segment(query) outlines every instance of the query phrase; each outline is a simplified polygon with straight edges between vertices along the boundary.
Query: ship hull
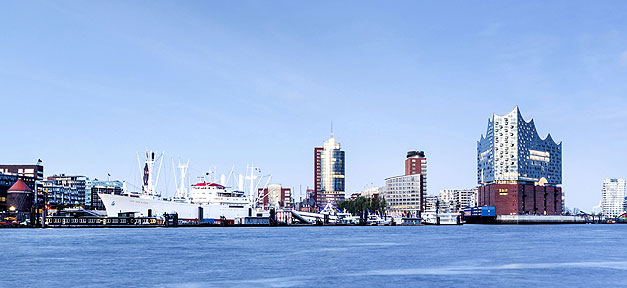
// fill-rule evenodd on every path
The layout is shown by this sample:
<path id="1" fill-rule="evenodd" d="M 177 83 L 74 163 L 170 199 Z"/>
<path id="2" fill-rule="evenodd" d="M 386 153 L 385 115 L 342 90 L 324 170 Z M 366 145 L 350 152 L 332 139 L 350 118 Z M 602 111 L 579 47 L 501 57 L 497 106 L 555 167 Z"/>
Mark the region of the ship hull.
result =
<path id="1" fill-rule="evenodd" d="M 228 204 L 224 203 L 208 204 L 196 204 L 184 202 L 180 202 L 151 198 L 143 198 L 109 194 L 98 194 L 102 200 L 105 207 L 108 217 L 117 217 L 120 212 L 136 212 L 138 216 L 161 216 L 165 213 L 170 214 L 177 213 L 179 219 L 192 220 L 201 220 L 205 221 L 212 220 L 219 220 L 222 216 L 228 220 L 233 220 L 239 217 L 251 216 L 252 210 L 250 204 Z"/>

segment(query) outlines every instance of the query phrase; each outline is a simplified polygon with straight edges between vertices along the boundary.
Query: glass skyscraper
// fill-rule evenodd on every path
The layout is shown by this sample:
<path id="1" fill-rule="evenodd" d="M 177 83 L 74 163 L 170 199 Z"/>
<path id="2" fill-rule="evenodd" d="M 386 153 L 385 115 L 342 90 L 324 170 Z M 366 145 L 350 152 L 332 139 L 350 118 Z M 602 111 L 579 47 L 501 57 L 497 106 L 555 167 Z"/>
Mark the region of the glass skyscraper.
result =
<path id="1" fill-rule="evenodd" d="M 322 207 L 328 203 L 336 204 L 340 201 L 345 199 L 345 152 L 340 149 L 340 143 L 337 142 L 332 133 L 330 138 L 324 143 L 323 147 L 314 148 L 315 158 L 315 184 L 318 206 Z"/>

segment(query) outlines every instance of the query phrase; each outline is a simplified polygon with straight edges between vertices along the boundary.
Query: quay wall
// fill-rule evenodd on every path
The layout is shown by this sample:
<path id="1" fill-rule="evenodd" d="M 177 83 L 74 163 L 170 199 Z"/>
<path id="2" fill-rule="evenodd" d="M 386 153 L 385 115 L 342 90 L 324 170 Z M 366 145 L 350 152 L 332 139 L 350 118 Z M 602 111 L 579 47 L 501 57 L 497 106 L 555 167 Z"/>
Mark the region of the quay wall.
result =
<path id="1" fill-rule="evenodd" d="M 497 215 L 496 220 L 496 224 L 583 224 L 588 223 L 587 219 L 580 216 L 549 215 Z"/>

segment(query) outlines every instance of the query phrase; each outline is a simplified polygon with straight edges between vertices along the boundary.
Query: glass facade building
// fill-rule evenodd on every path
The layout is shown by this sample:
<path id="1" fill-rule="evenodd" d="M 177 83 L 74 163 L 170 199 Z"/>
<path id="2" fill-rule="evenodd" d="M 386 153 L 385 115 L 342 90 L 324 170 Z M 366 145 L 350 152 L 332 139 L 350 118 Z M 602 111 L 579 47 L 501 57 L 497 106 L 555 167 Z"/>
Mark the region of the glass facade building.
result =
<path id="1" fill-rule="evenodd" d="M 319 192 L 317 198 L 318 206 L 322 207 L 328 203 L 336 204 L 340 201 L 345 199 L 345 152 L 341 150 L 340 143 L 338 143 L 331 133 L 330 139 L 326 141 L 321 149 L 317 148 L 319 159 L 316 159 L 319 171 Z"/>
<path id="2" fill-rule="evenodd" d="M 556 143 L 549 134 L 544 139 L 539 137 L 533 120 L 526 122 L 517 106 L 512 112 L 502 116 L 494 114 L 489 120 L 486 134 L 481 136 L 477 144 L 477 182 L 481 185 L 478 189 L 478 206 L 494 206 L 497 215 L 513 215 L 517 214 L 530 215 L 561 215 L 563 205 L 563 194 L 560 185 L 562 181 L 562 143 Z"/>
<path id="3" fill-rule="evenodd" d="M 477 145 L 477 179 L 479 184 L 483 184 L 495 182 L 504 183 L 511 181 L 533 183 L 542 182 L 551 185 L 557 185 L 562 183 L 562 143 L 556 143 L 550 135 L 543 139 L 538 136 L 533 119 L 528 122 L 524 120 L 517 106 L 511 113 L 501 116 L 495 114 L 489 121 L 486 135 L 481 137 Z"/>
<path id="4" fill-rule="evenodd" d="M 123 192 L 124 183 L 116 180 L 117 181 L 90 181 L 90 189 L 89 191 L 91 202 L 90 208 L 96 210 L 105 210 L 105 207 L 102 201 L 98 195 L 99 193 L 104 194 L 110 194 L 121 195 L 124 191 Z"/>
<path id="5" fill-rule="evenodd" d="M 79 200 L 78 188 L 66 186 L 56 184 L 55 181 L 49 180 L 41 181 L 42 185 L 41 190 L 42 193 L 46 193 L 46 204 L 55 207 L 75 207 L 83 205 Z"/>
<path id="6" fill-rule="evenodd" d="M 72 176 L 63 174 L 59 175 L 54 175 L 46 178 L 47 180 L 52 181 L 57 185 L 72 187 L 77 189 L 78 197 L 78 202 L 82 205 L 87 206 L 91 203 L 90 194 L 90 181 L 88 177 L 84 176 L 80 176 L 76 175 Z"/>

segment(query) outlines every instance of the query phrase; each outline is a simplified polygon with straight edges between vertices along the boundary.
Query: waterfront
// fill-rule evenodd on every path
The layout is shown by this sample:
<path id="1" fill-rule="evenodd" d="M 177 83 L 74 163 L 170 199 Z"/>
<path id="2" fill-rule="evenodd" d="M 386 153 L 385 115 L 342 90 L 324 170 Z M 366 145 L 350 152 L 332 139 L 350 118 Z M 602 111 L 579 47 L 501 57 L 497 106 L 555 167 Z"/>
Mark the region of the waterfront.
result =
<path id="1" fill-rule="evenodd" d="M 492 287 L 551 286 L 599 287 L 625 284 L 627 265 L 627 247 L 622 242 L 627 236 L 626 225 L 541 225 L 531 226 L 481 225 L 459 226 L 375 227 L 282 227 L 226 228 L 72 229 L 10 229 L 0 231 L 0 238 L 5 248 L 0 261 L 5 273 L 0 282 L 0 287 L 32 287 L 36 286 L 87 287 L 301 287 L 439 286 Z"/>

